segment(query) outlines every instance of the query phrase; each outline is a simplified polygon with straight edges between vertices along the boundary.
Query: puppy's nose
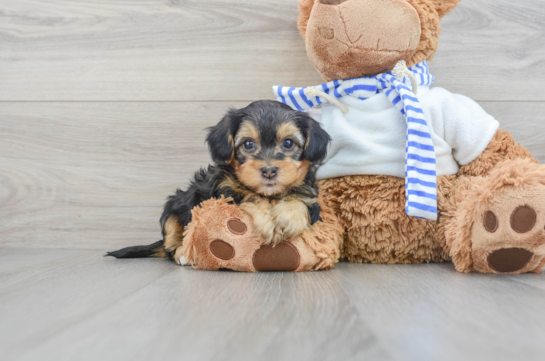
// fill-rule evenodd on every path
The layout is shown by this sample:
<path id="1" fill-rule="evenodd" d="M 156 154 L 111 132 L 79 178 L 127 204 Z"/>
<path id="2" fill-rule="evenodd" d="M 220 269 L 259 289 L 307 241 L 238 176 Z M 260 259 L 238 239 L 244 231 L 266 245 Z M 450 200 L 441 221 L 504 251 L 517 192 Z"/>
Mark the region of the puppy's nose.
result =
<path id="1" fill-rule="evenodd" d="M 277 175 L 278 167 L 264 167 L 260 169 L 263 177 L 268 179 L 272 179 L 276 177 Z"/>

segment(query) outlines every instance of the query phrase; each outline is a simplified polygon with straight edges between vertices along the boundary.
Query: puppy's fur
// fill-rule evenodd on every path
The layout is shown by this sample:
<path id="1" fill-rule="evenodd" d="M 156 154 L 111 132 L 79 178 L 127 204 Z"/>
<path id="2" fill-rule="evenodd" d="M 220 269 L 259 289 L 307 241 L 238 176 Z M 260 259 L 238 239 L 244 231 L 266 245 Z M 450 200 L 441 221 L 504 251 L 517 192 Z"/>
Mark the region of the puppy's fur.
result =
<path id="1" fill-rule="evenodd" d="M 148 246 L 130 247 L 106 254 L 118 258 L 167 257 L 173 260 L 176 250 L 182 245 L 184 228 L 191 220 L 191 210 L 209 198 L 231 197 L 237 205 L 253 217 L 255 230 L 267 243 L 272 244 L 295 237 L 320 219 L 320 207 L 317 202 L 318 188 L 315 181 L 316 165 L 324 160 L 330 138 L 317 122 L 306 113 L 295 111 L 283 104 L 275 101 L 262 100 L 253 103 L 242 109 L 231 109 L 217 125 L 208 129 L 207 141 L 214 164 L 197 172 L 186 191 L 177 190 L 175 194 L 169 197 L 160 220 L 163 239 Z"/>

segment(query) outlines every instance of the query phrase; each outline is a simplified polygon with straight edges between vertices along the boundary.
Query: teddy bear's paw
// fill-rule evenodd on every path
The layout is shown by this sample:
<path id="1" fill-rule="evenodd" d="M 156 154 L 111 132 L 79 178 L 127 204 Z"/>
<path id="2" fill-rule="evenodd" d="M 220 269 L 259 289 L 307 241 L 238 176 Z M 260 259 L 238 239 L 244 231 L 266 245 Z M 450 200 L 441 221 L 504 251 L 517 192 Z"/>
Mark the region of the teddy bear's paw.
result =
<path id="1" fill-rule="evenodd" d="M 201 207 L 196 207 L 192 210 L 193 220 L 186 228 L 184 234 L 183 246 L 177 249 L 174 259 L 180 264 L 188 263 L 196 268 L 210 270 L 226 269 L 255 272 L 251 262 L 253 253 L 261 246 L 262 242 L 260 238 L 255 236 L 251 217 L 235 205 L 229 203 L 229 199 L 211 199 L 202 203 Z"/>
<path id="2" fill-rule="evenodd" d="M 179 264 L 189 263 L 199 269 L 213 270 L 226 269 L 246 272 L 269 271 L 296 271 L 307 270 L 309 262 L 317 262 L 314 255 L 309 253 L 302 242 L 296 247 L 292 243 L 282 242 L 275 245 L 264 245 L 262 239 L 254 234 L 252 220 L 246 215 L 240 214 L 241 218 L 233 217 L 226 219 L 217 214 L 215 218 L 205 219 L 201 216 L 200 221 L 206 220 L 207 227 L 202 223 L 194 224 L 183 249 L 179 248 L 176 253 L 175 258 Z M 297 247 L 303 248 L 303 260 Z M 215 222 L 214 227 L 210 226 L 212 221 Z"/>
<path id="3" fill-rule="evenodd" d="M 484 212 L 482 221 L 474 226 L 473 251 L 474 267 L 481 272 L 506 273 L 522 273 L 534 271 L 539 271 L 538 267 L 545 256 L 545 199 L 530 199 L 522 200 L 512 193 L 511 197 L 503 194 L 504 202 L 499 202 Z"/>
<path id="4" fill-rule="evenodd" d="M 251 218 L 241 212 L 240 214 L 231 214 L 227 218 L 225 214 L 209 213 L 206 219 L 200 218 L 203 223 L 195 224 L 192 229 L 192 233 L 189 233 L 184 241 L 188 241 L 184 246 L 184 253 L 178 256 L 184 257 L 189 261 L 197 268 L 210 270 L 227 269 L 236 271 L 257 272 L 252 263 L 252 258 L 254 254 L 260 247 L 262 243 L 261 239 L 253 234 Z M 233 205 L 233 213 L 237 211 Z"/>
<path id="5" fill-rule="evenodd" d="M 512 273 L 541 272 L 545 261 L 545 166 L 525 161 L 510 161 L 501 166 L 487 177 L 474 181 L 476 185 L 470 195 L 475 201 L 469 201 L 463 212 L 470 216 L 472 227 L 468 233 L 470 237 L 471 257 L 474 270 L 487 273 Z"/>
<path id="6" fill-rule="evenodd" d="M 296 247 L 290 243 L 286 242 L 281 242 L 273 245 L 265 244 L 261 245 L 253 239 L 244 241 L 236 237 L 247 234 L 247 227 L 243 221 L 234 218 L 227 221 L 227 229 L 235 239 L 231 237 L 223 237 L 228 240 L 218 239 L 214 239 L 209 244 L 210 253 L 222 263 L 224 267 L 235 270 L 254 271 L 295 271 L 299 268 L 300 262 L 300 255 Z M 239 256 L 235 261 L 234 259 L 237 254 L 237 247 Z M 224 263 L 231 260 L 231 263 Z"/>
<path id="7" fill-rule="evenodd" d="M 338 258 L 338 251 L 324 247 L 322 240 L 333 240 L 338 233 L 332 225 L 321 224 L 315 228 L 315 235 L 312 230 L 307 230 L 301 235 L 288 241 L 283 240 L 274 245 L 265 243 L 256 225 L 256 216 L 252 217 L 236 205 L 228 204 L 226 199 L 205 201 L 203 205 L 193 210 L 193 220 L 185 230 L 183 246 L 177 249 L 175 258 L 178 263 L 183 264 L 184 260 L 197 269 L 213 270 L 226 269 L 247 272 L 270 271 L 292 271 L 296 272 L 323 269 L 330 269 Z M 271 224 L 270 216 L 262 219 L 258 224 Z M 267 215 L 267 212 L 256 212 L 256 215 Z"/>
<path id="8" fill-rule="evenodd" d="M 208 246 L 211 254 L 220 260 L 228 261 L 235 257 L 236 252 L 235 250 L 235 246 L 238 242 L 231 240 L 231 243 L 227 242 L 222 239 L 217 238 L 211 241 Z M 245 223 L 239 219 L 231 218 L 226 223 L 226 227 L 229 232 L 236 237 L 237 236 L 243 236 L 247 231 L 247 227 Z M 230 244 L 233 243 L 234 245 Z"/>

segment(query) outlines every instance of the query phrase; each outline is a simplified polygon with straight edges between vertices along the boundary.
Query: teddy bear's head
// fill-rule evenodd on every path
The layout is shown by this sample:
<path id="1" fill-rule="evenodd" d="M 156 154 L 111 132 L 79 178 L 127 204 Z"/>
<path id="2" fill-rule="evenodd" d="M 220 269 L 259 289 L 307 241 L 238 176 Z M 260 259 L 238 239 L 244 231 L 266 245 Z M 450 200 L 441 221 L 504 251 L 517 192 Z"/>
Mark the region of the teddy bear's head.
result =
<path id="1" fill-rule="evenodd" d="M 406 60 L 408 67 L 431 58 L 436 52 L 441 28 L 439 19 L 456 7 L 460 0 L 300 0 L 300 13 L 298 21 L 298 27 L 305 41 L 308 56 L 322 76 L 327 81 L 374 75 L 392 70 L 398 61 Z"/>

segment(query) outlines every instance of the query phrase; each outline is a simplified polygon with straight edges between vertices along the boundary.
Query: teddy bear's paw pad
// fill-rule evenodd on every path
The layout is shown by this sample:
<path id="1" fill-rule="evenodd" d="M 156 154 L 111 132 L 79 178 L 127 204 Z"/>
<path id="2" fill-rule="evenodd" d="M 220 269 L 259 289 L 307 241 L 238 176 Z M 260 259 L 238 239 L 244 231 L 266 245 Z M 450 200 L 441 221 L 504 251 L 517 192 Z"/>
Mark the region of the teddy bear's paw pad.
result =
<path id="1" fill-rule="evenodd" d="M 244 235 L 247 231 L 247 227 L 245 223 L 244 224 L 241 220 L 234 218 L 232 218 L 227 221 L 227 227 L 231 233 L 232 233 L 236 235 Z"/>
<path id="2" fill-rule="evenodd" d="M 235 251 L 233 247 L 225 241 L 218 239 L 212 241 L 209 245 L 210 250 L 213 255 L 218 258 L 222 260 L 228 260 L 232 259 L 235 255 Z"/>
<path id="3" fill-rule="evenodd" d="M 543 214 L 545 209 L 538 203 L 531 205 L 532 201 L 513 206 L 510 202 L 499 202 L 489 210 L 485 211 L 480 225 L 473 232 L 472 242 L 474 265 L 476 269 L 482 272 L 503 273 L 522 273 L 534 271 L 545 256 L 545 219 L 538 215 Z"/>
<path id="4" fill-rule="evenodd" d="M 499 224 L 496 216 L 492 211 L 488 211 L 485 213 L 484 222 L 484 227 L 487 231 L 491 233 L 495 233 L 498 228 Z"/>
<path id="5" fill-rule="evenodd" d="M 258 249 L 253 256 L 253 265 L 257 271 L 294 271 L 300 266 L 300 256 L 298 251 L 291 243 L 285 242 L 281 242 L 275 246 L 265 245 Z"/>
<path id="6" fill-rule="evenodd" d="M 519 207 L 514 210 L 510 218 L 510 223 L 511 227 L 515 232 L 520 233 L 526 233 L 532 230 L 536 224 L 537 219 L 537 215 L 534 209 L 530 207 L 525 205 Z"/>
<path id="7" fill-rule="evenodd" d="M 518 271 L 522 269 L 527 266 L 532 259 L 534 255 L 533 253 L 525 249 L 521 248 L 506 248 L 504 249 L 500 249 L 493 252 L 489 255 L 487 259 L 489 267 L 498 272 L 503 273 L 510 273 Z"/>

